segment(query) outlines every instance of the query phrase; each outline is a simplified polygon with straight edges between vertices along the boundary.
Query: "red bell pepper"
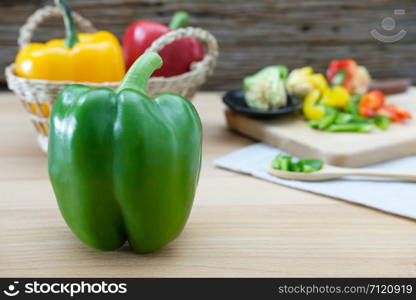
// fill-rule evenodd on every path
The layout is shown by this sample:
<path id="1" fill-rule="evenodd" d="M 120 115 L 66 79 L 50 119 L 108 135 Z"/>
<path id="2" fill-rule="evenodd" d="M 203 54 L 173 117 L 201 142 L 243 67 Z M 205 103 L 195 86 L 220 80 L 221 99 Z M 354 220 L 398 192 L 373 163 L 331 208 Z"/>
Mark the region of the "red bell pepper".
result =
<path id="1" fill-rule="evenodd" d="M 372 117 L 376 115 L 378 110 L 382 107 L 384 106 L 384 95 L 381 91 L 377 90 L 375 90 L 365 94 L 362 98 L 362 99 L 359 104 L 359 110 L 361 115 L 365 117 Z"/>
<path id="2" fill-rule="evenodd" d="M 373 117 L 377 115 L 382 116 L 388 117 L 392 122 L 402 122 L 406 119 L 412 118 L 410 113 L 400 108 L 393 104 L 385 104 L 384 95 L 380 90 L 374 90 L 364 95 L 359 105 L 360 114 L 365 117 Z"/>
<path id="3" fill-rule="evenodd" d="M 406 119 L 411 119 L 412 115 L 408 112 L 400 108 L 393 104 L 387 104 L 389 105 L 385 105 L 378 110 L 376 114 L 387 117 L 392 121 L 395 122 L 402 122 Z"/>
<path id="4" fill-rule="evenodd" d="M 352 59 L 347 58 L 342 60 L 335 60 L 331 61 L 328 68 L 326 74 L 328 80 L 332 85 L 334 78 L 339 78 L 342 73 L 343 80 L 344 81 L 340 83 L 351 92 L 353 89 L 353 78 L 358 66 L 356 62 Z"/>
<path id="5" fill-rule="evenodd" d="M 169 26 L 147 20 L 140 20 L 130 25 L 125 32 L 122 44 L 127 69 L 132 65 L 135 60 L 146 51 L 156 39 L 169 32 L 184 26 L 188 23 L 189 17 L 187 13 L 182 12 L 175 13 Z M 159 51 L 159 55 L 163 58 L 163 67 L 154 72 L 152 76 L 158 76 L 169 77 L 174 76 L 188 72 L 192 63 L 203 59 L 204 55 L 204 46 L 194 38 L 183 38 L 168 45 Z"/>

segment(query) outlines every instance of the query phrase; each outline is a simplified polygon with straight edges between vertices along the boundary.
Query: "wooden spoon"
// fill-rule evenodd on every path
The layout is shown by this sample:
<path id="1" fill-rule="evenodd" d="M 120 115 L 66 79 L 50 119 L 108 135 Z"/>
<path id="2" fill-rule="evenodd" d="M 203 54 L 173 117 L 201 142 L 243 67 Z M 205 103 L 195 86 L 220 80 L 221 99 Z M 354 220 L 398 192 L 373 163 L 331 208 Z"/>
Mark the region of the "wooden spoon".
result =
<path id="1" fill-rule="evenodd" d="M 338 178 L 348 176 L 360 176 L 371 177 L 392 178 L 401 180 L 406 181 L 416 181 L 416 173 L 414 172 L 410 173 L 401 171 L 377 170 L 375 169 L 353 168 L 345 168 L 337 167 L 329 165 L 325 165 L 321 170 L 314 172 L 310 173 L 296 172 L 282 171 L 274 169 L 270 166 L 269 172 L 270 174 L 281 178 L 294 180 L 309 181 L 318 181 Z"/>

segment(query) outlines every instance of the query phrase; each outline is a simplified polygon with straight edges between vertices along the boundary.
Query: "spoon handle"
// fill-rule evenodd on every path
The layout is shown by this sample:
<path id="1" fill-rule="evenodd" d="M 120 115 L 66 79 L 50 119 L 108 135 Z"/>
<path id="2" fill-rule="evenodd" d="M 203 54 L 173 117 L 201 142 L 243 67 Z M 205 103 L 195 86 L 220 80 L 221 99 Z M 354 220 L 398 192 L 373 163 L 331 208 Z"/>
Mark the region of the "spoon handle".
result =
<path id="1" fill-rule="evenodd" d="M 391 178 L 403 180 L 408 181 L 416 181 L 416 172 L 393 171 L 386 170 L 366 169 L 343 168 L 334 168 L 329 171 L 328 169 L 328 173 L 333 173 L 338 175 L 347 176 L 365 176 L 372 177 Z"/>

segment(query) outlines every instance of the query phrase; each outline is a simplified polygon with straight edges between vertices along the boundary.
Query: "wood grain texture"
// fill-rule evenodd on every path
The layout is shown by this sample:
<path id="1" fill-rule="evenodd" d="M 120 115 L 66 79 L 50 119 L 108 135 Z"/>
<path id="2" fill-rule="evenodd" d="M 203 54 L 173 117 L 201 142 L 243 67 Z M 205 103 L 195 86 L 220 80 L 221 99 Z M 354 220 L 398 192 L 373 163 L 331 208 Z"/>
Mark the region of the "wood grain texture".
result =
<path id="1" fill-rule="evenodd" d="M 357 276 L 378 277 L 416 277 L 416 255 L 415 222 L 337 200 L 284 187 L 213 167 L 212 159 L 252 143 L 249 139 L 236 135 L 226 129 L 219 93 L 199 93 L 194 102 L 201 115 L 204 131 L 203 167 L 194 207 L 189 221 L 183 233 L 164 249 L 148 255 L 138 255 L 129 251 L 128 247 L 112 252 L 103 252 L 89 248 L 77 240 L 69 230 L 61 217 L 47 177 L 46 158 L 36 144 L 34 130 L 19 102 L 9 93 L 0 93 L 0 277 L 38 276 L 53 277 L 57 276 L 146 277 L 251 277 L 255 276 L 270 277 L 300 276 L 307 277 L 353 277 Z"/>
<path id="2" fill-rule="evenodd" d="M 300 158 L 318 158 L 331 165 L 345 167 L 360 167 L 416 154 L 416 120 L 407 120 L 404 124 L 398 123 L 392 123 L 387 131 L 375 129 L 370 133 L 334 133 L 315 130 L 309 127 L 302 116 L 287 115 L 271 120 L 264 120 L 252 119 L 228 109 L 225 114 L 227 122 L 229 128 L 253 138 L 275 146 Z M 408 111 L 413 115 L 416 115 L 416 87 L 412 87 L 405 93 L 388 96 L 386 99 L 387 103 L 395 104 Z"/>
<path id="3" fill-rule="evenodd" d="M 180 9 L 188 11 L 191 15 L 191 24 L 207 29 L 217 37 L 221 49 L 219 62 L 216 72 L 205 86 L 206 89 L 234 89 L 240 87 L 242 77 L 264 66 L 272 64 L 287 64 L 290 68 L 305 65 L 313 65 L 319 71 L 323 71 L 331 58 L 353 57 L 368 67 L 374 78 L 409 77 L 415 80 L 416 58 L 416 2 L 412 0 L 373 0 L 369 1 L 357 0 L 268 0 L 261 1 L 241 0 L 226 1 L 222 0 L 195 0 L 191 1 L 179 0 L 70 0 L 71 5 L 74 9 L 93 21 L 97 28 L 111 31 L 121 38 L 126 25 L 140 18 L 148 18 L 155 21 L 167 23 L 174 11 Z M 3 68 L 14 59 L 18 29 L 35 9 L 47 4 L 51 4 L 52 0 L 1 0 L 0 7 L 2 17 L 0 21 L 0 68 Z M 370 34 L 371 29 L 376 29 L 385 34 L 392 34 L 381 29 L 381 21 L 384 17 L 393 16 L 393 9 L 406 9 L 406 15 L 395 17 L 397 23 L 395 33 L 402 29 L 406 30 L 407 34 L 403 40 L 392 44 L 377 42 Z M 63 35 L 61 20 L 46 22 L 36 33 L 37 39 L 42 41 Z M 4 80 L 4 74 L 0 74 L 0 80 Z"/>

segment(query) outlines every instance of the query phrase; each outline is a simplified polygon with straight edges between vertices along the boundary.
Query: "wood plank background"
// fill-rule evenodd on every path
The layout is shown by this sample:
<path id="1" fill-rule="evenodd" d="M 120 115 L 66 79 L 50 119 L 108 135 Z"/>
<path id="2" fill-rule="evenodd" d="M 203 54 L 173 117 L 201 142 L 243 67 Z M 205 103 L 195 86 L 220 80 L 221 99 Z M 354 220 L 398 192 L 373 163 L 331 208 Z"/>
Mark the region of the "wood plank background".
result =
<path id="1" fill-rule="evenodd" d="M 217 37 L 220 45 L 220 59 L 215 74 L 204 87 L 208 89 L 222 89 L 239 88 L 242 77 L 266 65 L 281 63 L 293 67 L 310 64 L 320 71 L 324 70 L 329 60 L 335 58 L 352 57 L 368 67 L 375 78 L 409 77 L 416 81 L 416 0 L 267 0 L 263 1 L 243 0 L 212 0 L 208 1 L 196 0 L 191 1 L 175 0 L 69 0 L 74 9 L 93 21 L 97 28 L 113 31 L 120 38 L 127 24 L 141 18 L 148 18 L 155 21 L 167 23 L 172 13 L 179 9 L 188 11 L 192 15 L 191 24 L 207 29 Z M 13 60 L 17 49 L 16 44 L 18 29 L 35 9 L 47 4 L 52 4 L 53 0 L 0 0 L 0 68 L 2 69 Z M 403 29 L 407 31 L 407 35 L 401 41 L 391 44 L 382 43 L 374 39 L 369 32 L 373 29 L 377 29 L 382 33 L 387 34 L 381 27 L 381 20 L 388 16 L 395 17 L 397 24 L 391 34 Z M 63 35 L 61 20 L 47 21 L 36 33 L 36 40 L 42 41 Z M 402 16 L 394 16 L 393 9 L 406 9 L 406 14 Z M 4 82 L 4 75 L 1 71 L 0 82 Z"/>

